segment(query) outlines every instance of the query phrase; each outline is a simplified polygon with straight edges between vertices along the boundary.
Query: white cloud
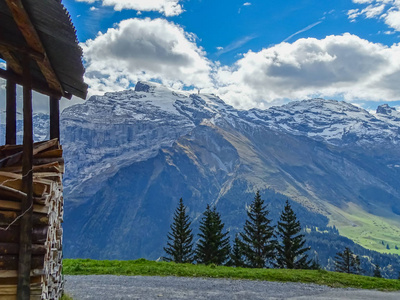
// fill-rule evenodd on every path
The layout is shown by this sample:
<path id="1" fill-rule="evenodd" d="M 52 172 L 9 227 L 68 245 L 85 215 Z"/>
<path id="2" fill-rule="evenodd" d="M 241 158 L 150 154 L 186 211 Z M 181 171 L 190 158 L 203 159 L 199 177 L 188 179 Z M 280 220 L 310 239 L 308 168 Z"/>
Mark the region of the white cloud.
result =
<path id="1" fill-rule="evenodd" d="M 399 100 L 400 88 L 398 84 L 398 78 L 400 78 L 400 44 L 387 47 L 364 40 L 354 35 L 345 34 L 340 36 L 329 36 L 321 40 L 311 38 L 298 40 L 292 44 L 284 43 L 256 52 L 249 51 L 231 67 L 220 67 L 215 76 L 218 83 L 218 94 L 235 106 L 246 108 L 257 106 L 264 107 L 281 99 L 301 99 L 318 96 L 325 97 L 335 97 L 339 95 L 349 101 L 361 99 L 367 100 Z"/>
<path id="2" fill-rule="evenodd" d="M 393 9 L 389 10 L 386 16 L 385 15 L 385 20 L 386 24 L 397 31 L 400 31 L 400 4 L 399 7 L 397 9 Z"/>
<path id="3" fill-rule="evenodd" d="M 90 6 L 90 11 L 94 11 L 99 9 L 93 6 L 91 8 Z"/>
<path id="4" fill-rule="evenodd" d="M 194 35 L 185 32 L 180 26 L 162 19 L 152 20 L 148 19 L 130 19 L 122 21 L 114 28 L 109 29 L 106 33 L 100 34 L 93 40 L 89 40 L 82 44 L 86 66 L 86 81 L 90 86 L 90 93 L 97 93 L 125 89 L 138 80 L 158 79 L 168 86 L 178 82 L 189 86 L 194 85 L 198 87 L 211 86 L 211 64 L 205 57 L 204 51 L 196 45 Z"/>
<path id="5" fill-rule="evenodd" d="M 103 6 L 112 6 L 116 11 L 120 11 L 126 9 L 130 9 L 140 11 L 157 11 L 167 16 L 175 16 L 180 14 L 184 11 L 182 7 L 179 3 L 182 0 L 75 0 L 81 2 L 86 2 L 91 4 L 95 2 L 101 2 Z"/>
<path id="6" fill-rule="evenodd" d="M 283 101 L 313 97 L 342 98 L 349 101 L 389 101 L 399 100 L 400 88 L 398 81 L 400 77 L 400 43 L 389 47 L 371 42 L 350 34 L 335 36 L 329 36 L 323 39 L 308 38 L 289 43 L 284 42 L 257 52 L 250 51 L 246 53 L 231 66 L 224 66 L 217 62 L 212 62 L 207 59 L 204 52 L 196 43 L 196 37 L 184 31 L 180 26 L 162 19 L 130 19 L 121 22 L 115 27 L 82 45 L 86 62 L 86 82 L 90 85 L 90 94 L 126 89 L 138 80 L 157 80 L 167 85 L 176 87 L 191 86 L 220 95 L 222 99 L 239 108 L 266 107 Z"/>
<path id="7" fill-rule="evenodd" d="M 347 12 L 348 17 L 353 23 L 358 17 L 363 16 L 366 18 L 371 18 L 382 19 L 386 25 L 395 30 L 400 32 L 400 0 L 352 0 L 352 2 L 361 5 L 368 5 L 363 9 L 352 9 Z"/>
<path id="8" fill-rule="evenodd" d="M 246 2 L 242 5 L 245 6 L 250 6 L 253 4 L 249 2 Z"/>

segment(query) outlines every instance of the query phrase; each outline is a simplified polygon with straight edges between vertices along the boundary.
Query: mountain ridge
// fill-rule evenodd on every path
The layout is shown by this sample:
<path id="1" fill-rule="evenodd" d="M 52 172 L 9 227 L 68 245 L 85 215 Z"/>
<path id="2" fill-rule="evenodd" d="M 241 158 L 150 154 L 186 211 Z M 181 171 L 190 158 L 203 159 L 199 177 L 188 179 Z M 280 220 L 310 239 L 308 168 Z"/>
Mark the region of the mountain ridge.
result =
<path id="1" fill-rule="evenodd" d="M 374 115 L 363 109 L 348 103 L 333 100 L 315 99 L 292 102 L 282 106 L 265 109 L 237 110 L 214 95 L 172 90 L 155 83 L 138 82 L 135 89 L 91 97 L 86 103 L 68 107 L 61 115 L 62 136 L 66 169 L 64 180 L 66 257 L 125 258 L 145 257 L 154 259 L 163 255 L 162 248 L 177 201 L 183 197 L 195 227 L 207 203 L 217 206 L 232 234 L 238 231 L 245 217 L 246 206 L 251 202 L 255 190 L 260 189 L 275 218 L 287 198 L 291 199 L 303 225 L 308 228 L 318 228 L 329 233 L 335 225 L 341 234 L 370 249 L 392 253 L 400 253 L 395 247 L 399 245 L 400 185 L 400 151 L 398 147 L 400 132 L 399 112 L 387 105 L 380 106 Z M 344 245 L 342 239 L 330 236 L 339 245 Z M 324 255 L 324 264 L 329 265 L 328 254 Z"/>

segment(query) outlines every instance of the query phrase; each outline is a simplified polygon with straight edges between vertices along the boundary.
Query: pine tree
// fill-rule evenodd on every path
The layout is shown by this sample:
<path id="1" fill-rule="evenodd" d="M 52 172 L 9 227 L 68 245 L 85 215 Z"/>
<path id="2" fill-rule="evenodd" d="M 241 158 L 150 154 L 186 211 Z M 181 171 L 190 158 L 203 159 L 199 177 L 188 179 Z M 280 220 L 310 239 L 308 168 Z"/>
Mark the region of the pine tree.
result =
<path id="1" fill-rule="evenodd" d="M 173 261 L 177 263 L 192 263 L 194 259 L 193 242 L 193 236 L 192 231 L 190 228 L 191 222 L 189 221 L 189 217 L 186 213 L 186 208 L 183 204 L 182 197 L 179 202 L 178 206 L 174 214 L 173 222 L 171 225 L 171 231 L 168 235 L 167 247 L 164 247 L 164 251 L 166 252 L 169 257 L 164 257 L 165 260 L 169 261 Z"/>
<path id="2" fill-rule="evenodd" d="M 277 252 L 277 267 L 291 269 L 309 269 L 311 263 L 306 252 L 311 248 L 307 247 L 304 247 L 305 241 L 304 234 L 300 234 L 301 230 L 301 226 L 287 199 L 284 209 L 281 214 L 279 222 L 278 220 L 277 234 L 280 240 L 276 248 Z"/>
<path id="3" fill-rule="evenodd" d="M 309 269 L 314 270 L 321 270 L 322 268 L 319 262 L 319 261 L 318 257 L 315 257 L 311 262 L 310 266 L 309 264 Z"/>
<path id="4" fill-rule="evenodd" d="M 361 272 L 360 261 L 359 257 L 352 252 L 347 246 L 343 252 L 338 252 L 335 257 L 335 271 L 344 273 L 355 274 L 360 274 Z"/>
<path id="5" fill-rule="evenodd" d="M 228 232 L 223 233 L 224 225 L 221 220 L 220 215 L 216 210 L 216 208 L 211 209 L 208 204 L 206 210 L 203 214 L 203 217 L 200 223 L 200 231 L 199 236 L 200 238 L 197 245 L 196 254 L 196 262 L 204 264 L 212 264 L 221 265 L 226 262 L 229 257 L 230 252 L 230 248 Z"/>
<path id="6" fill-rule="evenodd" d="M 254 199 L 247 212 L 248 219 L 246 221 L 244 227 L 244 232 L 240 234 L 243 244 L 243 248 L 246 264 L 246 266 L 254 268 L 264 268 L 270 263 L 274 257 L 275 241 L 273 240 L 274 234 L 274 229 L 270 224 L 271 220 L 267 218 L 269 212 L 264 204 L 264 202 L 261 198 L 259 191 L 257 191 Z"/>
<path id="7" fill-rule="evenodd" d="M 243 242 L 240 239 L 238 233 L 235 238 L 231 254 L 230 255 L 230 259 L 228 264 L 229 266 L 240 267 L 245 267 L 244 256 L 243 246 Z"/>
<path id="8" fill-rule="evenodd" d="M 382 278 L 382 277 L 379 265 L 377 264 L 376 264 L 374 269 L 373 276 L 378 278 Z"/>

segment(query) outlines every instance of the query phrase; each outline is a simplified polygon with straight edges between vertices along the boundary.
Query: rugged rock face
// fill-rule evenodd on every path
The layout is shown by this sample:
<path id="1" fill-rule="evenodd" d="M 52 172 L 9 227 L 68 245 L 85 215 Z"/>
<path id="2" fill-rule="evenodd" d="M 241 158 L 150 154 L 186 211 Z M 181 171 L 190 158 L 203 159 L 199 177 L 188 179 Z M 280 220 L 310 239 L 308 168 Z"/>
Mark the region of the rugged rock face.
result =
<path id="1" fill-rule="evenodd" d="M 91 97 L 85 104 L 68 107 L 61 116 L 64 154 L 67 163 L 64 181 L 64 195 L 66 204 L 65 225 L 65 257 L 115 258 L 126 259 L 142 257 L 154 259 L 164 255 L 162 249 L 177 202 L 181 196 L 189 210 L 195 231 L 207 203 L 216 205 L 232 235 L 243 227 L 246 206 L 253 200 L 255 189 L 260 189 L 263 197 L 268 202 L 272 217 L 276 220 L 287 198 L 291 198 L 303 226 L 329 231 L 328 225 L 335 225 L 341 233 L 360 244 L 376 250 L 386 250 L 382 242 L 390 243 L 392 253 L 397 253 L 396 244 L 400 246 L 399 230 L 400 226 L 400 113 L 386 105 L 380 106 L 375 115 L 345 102 L 320 99 L 292 102 L 286 105 L 265 110 L 253 109 L 248 111 L 236 110 L 214 95 L 196 94 L 174 91 L 153 83 L 139 82 L 133 90 Z"/>

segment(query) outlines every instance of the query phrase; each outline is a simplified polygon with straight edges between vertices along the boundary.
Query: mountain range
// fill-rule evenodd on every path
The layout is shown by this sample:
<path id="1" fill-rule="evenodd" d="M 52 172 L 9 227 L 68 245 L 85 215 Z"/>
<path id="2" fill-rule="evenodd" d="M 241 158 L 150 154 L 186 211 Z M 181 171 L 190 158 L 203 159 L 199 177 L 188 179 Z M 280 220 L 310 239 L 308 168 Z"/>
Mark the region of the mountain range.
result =
<path id="1" fill-rule="evenodd" d="M 65 257 L 85 257 L 107 259 L 132 259 L 141 257 L 156 259 L 162 256 L 167 234 L 178 200 L 182 197 L 192 220 L 195 233 L 206 204 L 215 205 L 232 236 L 242 229 L 246 216 L 246 209 L 253 199 L 256 189 L 260 191 L 270 210 L 270 216 L 276 222 L 286 200 L 290 200 L 296 213 L 307 233 L 314 252 L 326 266 L 331 267 L 334 251 L 348 245 L 360 251 L 371 263 L 371 256 L 386 262 L 386 274 L 393 277 L 396 271 L 393 266 L 400 266 L 397 256 L 376 253 L 366 249 L 393 254 L 400 254 L 400 172 L 400 113 L 388 105 L 379 106 L 374 114 L 348 103 L 333 100 L 315 99 L 297 101 L 267 109 L 237 110 L 214 95 L 172 90 L 156 83 L 138 82 L 135 89 L 92 97 L 84 103 L 66 108 L 61 115 L 62 141 L 66 166 L 64 185 L 65 211 Z M 42 137 L 48 117 L 42 115 L 38 117 L 37 138 Z"/>

